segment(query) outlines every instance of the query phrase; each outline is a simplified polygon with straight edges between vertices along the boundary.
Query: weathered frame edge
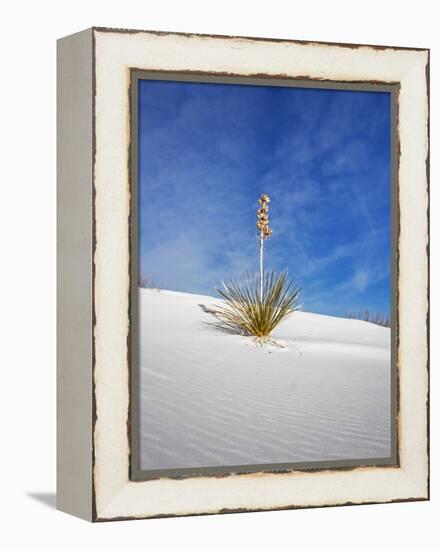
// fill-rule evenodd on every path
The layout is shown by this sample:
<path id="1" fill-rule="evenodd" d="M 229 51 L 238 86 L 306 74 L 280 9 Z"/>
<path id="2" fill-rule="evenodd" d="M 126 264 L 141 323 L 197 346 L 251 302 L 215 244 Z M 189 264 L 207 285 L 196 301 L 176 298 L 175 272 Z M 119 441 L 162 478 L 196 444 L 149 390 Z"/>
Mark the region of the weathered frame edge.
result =
<path id="1" fill-rule="evenodd" d="M 57 47 L 57 509 L 90 521 L 93 519 L 92 500 L 92 372 L 93 368 L 92 317 L 93 302 L 92 287 L 92 131 L 93 124 L 92 108 L 92 28 L 58 40 Z"/>

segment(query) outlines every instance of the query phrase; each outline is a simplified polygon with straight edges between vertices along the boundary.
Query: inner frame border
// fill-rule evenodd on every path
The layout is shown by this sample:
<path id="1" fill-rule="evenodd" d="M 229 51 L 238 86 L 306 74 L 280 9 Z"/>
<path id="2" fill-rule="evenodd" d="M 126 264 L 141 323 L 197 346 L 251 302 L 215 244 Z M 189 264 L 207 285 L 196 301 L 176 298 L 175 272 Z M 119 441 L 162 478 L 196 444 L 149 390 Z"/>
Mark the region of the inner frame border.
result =
<path id="1" fill-rule="evenodd" d="M 132 68 L 129 71 L 129 132 L 128 162 L 130 193 L 129 237 L 129 269 L 130 275 L 128 353 L 129 379 L 129 408 L 127 426 L 130 453 L 129 460 L 129 480 L 134 481 L 146 481 L 164 478 L 173 479 L 185 479 L 193 477 L 219 477 L 260 472 L 282 474 L 297 471 L 350 470 L 362 467 L 399 467 L 399 366 L 397 361 L 399 342 L 398 288 L 400 219 L 398 173 L 400 145 L 398 127 L 398 114 L 399 82 L 334 81 L 300 77 L 244 76 L 238 74 L 189 71 L 167 71 Z M 140 469 L 139 443 L 138 439 L 140 420 L 139 385 L 138 291 L 138 96 L 138 80 L 154 80 L 205 83 L 326 89 L 354 91 L 387 92 L 391 94 L 391 107 L 390 204 L 391 248 L 390 260 L 391 324 L 391 435 L 391 456 L 366 459 L 335 460 L 222 466 L 144 470 Z"/>

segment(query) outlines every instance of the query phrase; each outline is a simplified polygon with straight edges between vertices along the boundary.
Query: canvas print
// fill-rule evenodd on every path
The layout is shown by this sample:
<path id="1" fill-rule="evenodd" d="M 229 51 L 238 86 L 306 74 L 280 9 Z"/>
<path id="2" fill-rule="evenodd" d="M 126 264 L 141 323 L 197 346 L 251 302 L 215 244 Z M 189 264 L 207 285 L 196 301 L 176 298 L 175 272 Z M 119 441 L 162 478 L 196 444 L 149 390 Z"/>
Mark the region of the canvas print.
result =
<path id="1" fill-rule="evenodd" d="M 267 469 L 392 463 L 395 451 L 393 394 L 394 368 L 392 358 L 392 94 L 386 91 L 335 88 L 185 81 L 142 78 L 137 82 L 137 299 L 137 427 L 139 468 L 144 472 L 220 469 L 239 471 L 255 468 Z"/>

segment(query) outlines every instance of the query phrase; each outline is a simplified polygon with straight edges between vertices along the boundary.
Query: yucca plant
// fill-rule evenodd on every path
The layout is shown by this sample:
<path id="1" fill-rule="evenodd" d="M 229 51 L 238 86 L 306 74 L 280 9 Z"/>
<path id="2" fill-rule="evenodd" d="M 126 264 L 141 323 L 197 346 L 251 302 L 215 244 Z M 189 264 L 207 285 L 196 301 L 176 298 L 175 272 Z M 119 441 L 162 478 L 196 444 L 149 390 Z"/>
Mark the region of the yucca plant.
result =
<path id="1" fill-rule="evenodd" d="M 264 194 L 259 199 L 260 206 L 257 212 L 257 227 L 259 231 L 259 275 L 248 274 L 239 282 L 232 280 L 223 283 L 221 288 L 216 290 L 224 301 L 224 305 L 214 307 L 210 311 L 216 318 L 221 327 L 247 335 L 255 337 L 258 343 L 276 343 L 270 335 L 277 325 L 300 307 L 298 303 L 300 292 L 299 286 L 294 282 L 288 280 L 287 271 L 277 272 L 275 270 L 265 273 L 264 268 L 264 243 L 271 236 L 272 232 L 269 226 L 268 207 L 270 200 L 268 196 Z"/>
<path id="2" fill-rule="evenodd" d="M 298 309 L 298 301 L 300 290 L 292 281 L 288 281 L 286 272 L 277 273 L 273 270 L 263 275 L 263 300 L 260 294 L 260 276 L 248 275 L 238 283 L 234 281 L 224 282 L 222 288 L 216 290 L 224 300 L 224 306 L 216 306 L 211 310 L 222 327 L 241 332 L 241 334 L 255 337 L 259 343 L 275 342 L 271 337 L 271 333 L 282 320 Z"/>

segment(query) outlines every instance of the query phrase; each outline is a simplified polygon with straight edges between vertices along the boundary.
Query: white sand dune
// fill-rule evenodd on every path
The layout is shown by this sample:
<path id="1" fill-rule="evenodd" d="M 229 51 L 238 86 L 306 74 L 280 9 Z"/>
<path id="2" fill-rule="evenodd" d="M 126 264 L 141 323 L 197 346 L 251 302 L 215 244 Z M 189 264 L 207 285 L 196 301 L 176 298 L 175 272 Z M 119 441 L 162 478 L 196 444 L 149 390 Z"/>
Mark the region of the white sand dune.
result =
<path id="1" fill-rule="evenodd" d="M 210 325 L 214 319 L 200 307 L 214 304 L 217 300 L 212 297 L 175 292 L 139 289 L 140 328 L 140 465 L 142 469 L 160 469 L 377 458 L 390 456 L 390 330 L 365 322 L 296 311 L 275 330 L 274 335 L 285 347 L 270 350 L 255 346 L 249 337 L 230 334 Z"/>

